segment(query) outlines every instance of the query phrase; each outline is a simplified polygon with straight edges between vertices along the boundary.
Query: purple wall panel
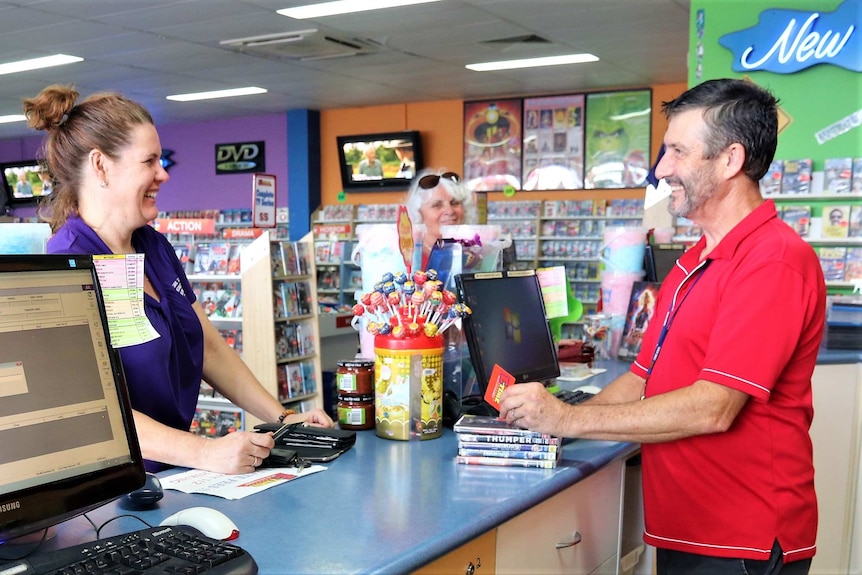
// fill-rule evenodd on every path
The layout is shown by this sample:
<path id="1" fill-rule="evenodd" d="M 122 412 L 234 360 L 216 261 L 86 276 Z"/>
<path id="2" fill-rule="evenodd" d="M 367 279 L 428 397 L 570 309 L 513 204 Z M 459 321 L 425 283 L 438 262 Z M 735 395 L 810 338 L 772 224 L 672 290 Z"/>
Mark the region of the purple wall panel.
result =
<path id="1" fill-rule="evenodd" d="M 254 141 L 266 141 L 266 172 L 276 176 L 277 190 L 277 206 L 288 206 L 287 181 L 287 114 L 279 114 L 238 119 L 189 124 L 157 125 L 162 148 L 173 151 L 171 158 L 176 164 L 169 169 L 170 180 L 162 186 L 158 200 L 159 209 L 163 211 L 211 209 L 250 208 L 252 199 L 252 174 L 215 175 L 215 144 Z M 30 138 L 11 140 L 0 140 L 0 161 L 15 161 L 34 157 L 42 142 L 40 135 Z M 14 211 L 16 216 L 28 217 L 35 213 L 34 209 L 20 208 Z"/>

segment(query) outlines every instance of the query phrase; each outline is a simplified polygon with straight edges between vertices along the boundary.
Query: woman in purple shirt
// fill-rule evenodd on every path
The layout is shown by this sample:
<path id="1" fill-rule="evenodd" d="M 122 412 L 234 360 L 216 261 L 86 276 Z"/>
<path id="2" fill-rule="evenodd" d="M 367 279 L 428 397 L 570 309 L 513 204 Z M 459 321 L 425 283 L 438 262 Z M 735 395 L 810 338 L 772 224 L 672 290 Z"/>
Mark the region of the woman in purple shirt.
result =
<path id="1" fill-rule="evenodd" d="M 238 431 L 216 440 L 189 433 L 202 378 L 235 404 L 265 421 L 305 421 L 311 425 L 332 427 L 332 420 L 320 409 L 300 414 L 289 412 L 267 392 L 207 318 L 193 292 L 168 240 L 147 224 L 158 216 L 156 201 L 159 189 L 169 176 L 160 163 L 161 147 L 151 116 L 144 108 L 116 93 L 95 94 L 77 104 L 78 93 L 70 86 L 51 86 L 23 104 L 30 127 L 46 131 L 45 158 L 56 182 L 54 192 L 43 208 L 55 234 L 48 242 L 49 253 L 123 254 L 145 253 L 144 300 L 146 315 L 161 337 L 120 351 L 135 414 L 135 423 L 148 471 L 174 465 L 228 473 L 251 473 L 275 445 L 270 435 Z"/>

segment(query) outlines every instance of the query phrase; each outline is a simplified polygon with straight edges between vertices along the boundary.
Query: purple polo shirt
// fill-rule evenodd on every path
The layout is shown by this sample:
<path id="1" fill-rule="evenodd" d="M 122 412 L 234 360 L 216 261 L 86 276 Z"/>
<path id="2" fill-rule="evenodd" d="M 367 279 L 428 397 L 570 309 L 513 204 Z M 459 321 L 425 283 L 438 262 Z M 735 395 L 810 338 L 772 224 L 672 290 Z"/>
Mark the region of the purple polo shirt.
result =
<path id="1" fill-rule="evenodd" d="M 132 242 L 136 252 L 145 254 L 145 273 L 160 296 L 160 302 L 145 293 L 144 298 L 145 313 L 160 337 L 147 343 L 126 347 L 119 350 L 130 393 L 132 407 L 164 424 L 177 429 L 189 430 L 195 412 L 203 367 L 203 330 L 192 306 L 196 298 L 171 245 L 164 236 L 148 225 L 133 231 Z M 78 217 L 71 217 L 48 242 L 48 253 L 81 254 L 111 254 L 111 250 L 93 230 Z M 153 461 L 146 461 L 147 471 L 157 471 L 167 466 Z"/>

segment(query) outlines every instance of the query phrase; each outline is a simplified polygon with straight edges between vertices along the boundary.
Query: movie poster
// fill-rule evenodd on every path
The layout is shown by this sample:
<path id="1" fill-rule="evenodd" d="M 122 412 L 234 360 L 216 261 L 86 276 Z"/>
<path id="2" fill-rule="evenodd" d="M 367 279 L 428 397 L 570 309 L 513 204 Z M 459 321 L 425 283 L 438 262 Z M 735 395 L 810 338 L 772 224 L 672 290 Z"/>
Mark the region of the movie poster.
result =
<path id="1" fill-rule="evenodd" d="M 632 188 L 645 186 L 650 167 L 649 160 L 649 151 L 651 124 L 651 90 L 646 90 L 588 94 L 586 108 L 586 162 L 585 185 L 586 189 L 603 188 Z"/>
<path id="2" fill-rule="evenodd" d="M 521 99 L 464 102 L 464 179 L 468 188 L 473 191 L 500 191 L 511 185 L 516 190 L 521 189 L 521 122 L 522 104 Z"/>
<path id="3" fill-rule="evenodd" d="M 660 283 L 637 281 L 633 285 L 621 342 L 618 353 L 618 359 L 634 360 L 642 348 L 642 339 L 648 325 L 654 318 Z"/>
<path id="4" fill-rule="evenodd" d="M 524 99 L 523 171 L 523 190 L 568 190 L 583 189 L 584 153 L 584 94 Z"/>

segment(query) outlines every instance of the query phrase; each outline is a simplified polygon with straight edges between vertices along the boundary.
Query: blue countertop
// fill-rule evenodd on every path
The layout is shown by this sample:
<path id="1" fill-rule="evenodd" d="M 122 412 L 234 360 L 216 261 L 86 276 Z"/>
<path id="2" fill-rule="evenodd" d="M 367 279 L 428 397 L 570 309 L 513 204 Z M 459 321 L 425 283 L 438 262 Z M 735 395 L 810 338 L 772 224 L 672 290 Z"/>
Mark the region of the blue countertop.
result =
<path id="1" fill-rule="evenodd" d="M 356 446 L 328 465 L 326 471 L 303 477 L 234 502 L 207 495 L 191 495 L 169 490 L 156 509 L 132 514 L 153 525 L 174 512 L 193 506 L 208 506 L 222 511 L 238 525 L 241 535 L 235 542 L 252 554 L 264 575 L 312 573 L 410 573 L 492 529 L 586 477 L 613 460 L 635 452 L 638 445 L 604 441 L 578 440 L 565 444 L 560 464 L 554 469 L 476 466 L 455 464 L 456 435 L 448 428 L 440 438 L 422 441 L 393 441 L 377 437 L 373 430 L 357 432 Z M 76 518 L 61 526 L 51 548 L 95 539 L 95 533 L 85 518 Z M 109 524 L 101 534 L 109 536 L 145 527 L 136 518 L 124 517 Z M 113 502 L 89 514 L 97 524 L 127 512 Z M 590 379 L 588 383 L 602 385 L 619 369 L 615 366 L 607 373 Z"/>
<path id="2" fill-rule="evenodd" d="M 182 508 L 205 505 L 222 511 L 238 525 L 241 535 L 236 542 L 252 554 L 264 575 L 315 573 L 410 573 L 574 484 L 614 460 L 636 452 L 638 445 L 604 441 L 578 440 L 565 444 L 561 461 L 555 469 L 531 469 L 459 465 L 453 461 L 457 451 L 456 436 L 447 428 L 441 437 L 424 441 L 393 441 L 377 437 L 373 430 L 358 432 L 355 447 L 327 466 L 327 470 L 283 484 L 241 500 L 231 501 L 214 497 L 169 491 L 156 509 L 144 512 L 133 512 L 135 516 L 153 525 Z M 62 525 L 48 548 L 95 540 L 94 530 L 84 518 L 76 518 Z M 103 530 L 104 537 L 144 527 L 134 517 L 122 517 Z M 857 363 L 862 359 L 859 352 L 826 351 L 818 363 Z M 602 362 L 610 370 L 583 383 L 602 386 L 628 366 L 621 362 Z M 114 502 L 89 514 L 97 524 L 127 512 Z M 562 385 L 569 388 L 580 384 Z"/>

